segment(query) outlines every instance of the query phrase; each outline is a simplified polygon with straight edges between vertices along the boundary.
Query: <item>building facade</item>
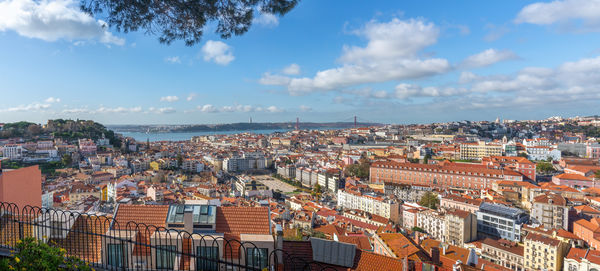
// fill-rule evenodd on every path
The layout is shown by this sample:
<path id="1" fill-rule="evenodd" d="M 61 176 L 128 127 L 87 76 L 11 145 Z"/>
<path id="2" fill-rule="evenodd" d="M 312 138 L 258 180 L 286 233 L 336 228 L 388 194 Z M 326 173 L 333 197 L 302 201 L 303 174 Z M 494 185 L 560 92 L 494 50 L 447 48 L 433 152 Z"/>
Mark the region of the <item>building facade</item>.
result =
<path id="1" fill-rule="evenodd" d="M 482 203 L 478 212 L 477 213 L 477 225 L 478 233 L 485 235 L 503 238 L 512 241 L 521 241 L 521 226 L 528 221 L 529 217 L 523 210 L 509 207 L 503 205 L 487 203 Z"/>

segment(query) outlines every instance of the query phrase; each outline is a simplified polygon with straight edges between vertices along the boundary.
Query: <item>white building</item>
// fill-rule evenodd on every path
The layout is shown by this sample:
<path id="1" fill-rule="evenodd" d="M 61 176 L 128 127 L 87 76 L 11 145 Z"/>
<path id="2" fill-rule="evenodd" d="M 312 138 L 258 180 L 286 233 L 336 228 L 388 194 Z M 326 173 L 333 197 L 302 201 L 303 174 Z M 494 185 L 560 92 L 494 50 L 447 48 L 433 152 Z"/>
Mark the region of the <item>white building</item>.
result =
<path id="1" fill-rule="evenodd" d="M 355 209 L 367 212 L 384 217 L 390 219 L 393 214 L 397 215 L 399 211 L 398 212 L 399 205 L 397 202 L 387 199 L 382 198 L 374 194 L 361 194 L 357 192 L 347 192 L 340 189 L 337 194 L 337 205 L 344 208 L 351 209 Z"/>
<path id="2" fill-rule="evenodd" d="M 557 149 L 551 147 L 539 146 L 534 146 L 530 147 L 527 147 L 526 150 L 528 155 L 528 159 L 533 161 L 538 160 L 543 160 L 552 159 L 553 161 L 557 161 L 561 159 L 561 151 Z"/>
<path id="3" fill-rule="evenodd" d="M 12 160 L 17 159 L 21 159 L 23 155 L 23 149 L 21 145 L 15 144 L 6 144 L 2 149 L 3 157 Z"/>
<path id="4" fill-rule="evenodd" d="M 447 227 L 445 217 L 433 210 L 425 210 L 427 211 L 417 212 L 417 227 L 422 229 L 433 237 L 433 238 L 442 242 L 446 242 L 445 238 L 446 228 Z"/>

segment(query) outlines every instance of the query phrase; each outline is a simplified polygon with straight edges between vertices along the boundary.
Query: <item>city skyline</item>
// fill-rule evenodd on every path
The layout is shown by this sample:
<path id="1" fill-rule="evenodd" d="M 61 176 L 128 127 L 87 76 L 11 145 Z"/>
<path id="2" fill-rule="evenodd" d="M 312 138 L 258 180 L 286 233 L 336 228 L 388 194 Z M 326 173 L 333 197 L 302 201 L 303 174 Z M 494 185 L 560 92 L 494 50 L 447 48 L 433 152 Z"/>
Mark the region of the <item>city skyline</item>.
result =
<path id="1" fill-rule="evenodd" d="M 360 1 L 324 2 L 301 1 L 297 7 L 283 17 L 263 14 L 258 17 L 248 33 L 223 40 L 214 33 L 214 25 L 208 25 L 201 42 L 197 46 L 187 47 L 179 40 L 170 45 L 160 44 L 156 37 L 142 33 L 121 33 L 112 28 L 103 29 L 101 18 L 93 18 L 79 10 L 75 0 L 55 1 L 8 0 L 0 2 L 0 66 L 2 97 L 0 101 L 0 122 L 29 121 L 41 123 L 53 118 L 90 119 L 106 124 L 185 124 L 246 122 L 250 116 L 254 122 L 290 122 L 297 118 L 309 122 L 330 122 L 349 121 L 355 115 L 365 121 L 385 123 L 424 123 L 466 120 L 523 119 L 544 119 L 551 116 L 578 116 L 594 115 L 599 105 L 600 61 L 597 33 L 600 29 L 599 1 L 566 0 L 562 1 L 514 1 L 471 3 L 450 3 L 443 1 L 411 3 L 379 2 L 366 4 Z"/>

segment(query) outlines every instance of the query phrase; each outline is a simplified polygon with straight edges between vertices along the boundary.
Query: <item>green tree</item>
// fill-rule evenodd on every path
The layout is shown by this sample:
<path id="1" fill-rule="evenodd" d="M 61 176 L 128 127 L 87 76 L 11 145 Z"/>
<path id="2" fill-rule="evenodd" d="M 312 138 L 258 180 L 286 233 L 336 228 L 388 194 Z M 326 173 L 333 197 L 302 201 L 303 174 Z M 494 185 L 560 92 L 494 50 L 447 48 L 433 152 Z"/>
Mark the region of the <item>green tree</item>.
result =
<path id="1" fill-rule="evenodd" d="M 528 157 L 527 153 L 523 152 L 517 154 L 519 155 L 517 156 L 527 158 Z"/>
<path id="2" fill-rule="evenodd" d="M 419 202 L 420 205 L 433 209 L 437 209 L 438 203 L 439 205 L 439 200 L 437 194 L 429 191 L 424 194 Z"/>
<path id="3" fill-rule="evenodd" d="M 216 22 L 216 32 L 223 38 L 228 38 L 234 35 L 241 35 L 247 32 L 257 14 L 264 13 L 281 16 L 292 10 L 297 4 L 299 0 L 230 0 L 226 1 L 212 0 L 198 0 L 194 1 L 182 0 L 128 1 L 118 0 L 80 0 L 82 10 L 90 14 L 103 18 L 110 27 L 114 27 L 118 31 L 129 32 L 141 30 L 148 34 L 158 35 L 161 43 L 169 44 L 176 40 L 183 40 L 187 46 L 191 46 L 200 42 L 206 24 Z"/>
<path id="4" fill-rule="evenodd" d="M 429 159 L 431 159 L 431 153 L 430 155 L 429 153 L 425 155 L 423 162 L 423 164 L 428 164 Z"/>
<path id="5" fill-rule="evenodd" d="M 536 171 L 539 173 L 546 173 L 554 171 L 554 168 L 551 163 L 547 162 L 538 162 L 536 166 Z"/>
<path id="6" fill-rule="evenodd" d="M 67 167 L 71 166 L 73 162 L 72 160 L 72 156 L 69 154 L 64 154 L 62 157 L 62 162 L 65 167 Z"/>
<path id="7" fill-rule="evenodd" d="M 177 158 L 177 164 L 179 168 L 181 168 L 183 164 L 183 156 L 180 154 L 178 154 L 176 160 Z"/>
<path id="8" fill-rule="evenodd" d="M 425 233 L 425 230 L 419 227 L 415 226 L 410 230 L 415 231 L 421 232 Z"/>

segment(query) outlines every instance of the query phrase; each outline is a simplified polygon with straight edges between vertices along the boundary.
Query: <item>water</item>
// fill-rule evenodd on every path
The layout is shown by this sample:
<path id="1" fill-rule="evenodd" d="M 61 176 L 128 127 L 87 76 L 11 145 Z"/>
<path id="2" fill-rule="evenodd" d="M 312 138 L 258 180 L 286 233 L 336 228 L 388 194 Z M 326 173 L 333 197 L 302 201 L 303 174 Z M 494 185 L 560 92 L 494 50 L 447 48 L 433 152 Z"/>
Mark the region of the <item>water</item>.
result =
<path id="1" fill-rule="evenodd" d="M 227 135 L 243 133 L 266 134 L 270 134 L 276 132 L 285 132 L 291 129 L 269 129 L 271 130 L 266 130 L 232 131 L 203 132 L 186 132 L 164 133 L 155 133 L 133 132 L 128 132 L 114 131 L 127 137 L 133 137 L 136 141 L 145 142 L 147 139 L 153 142 L 158 141 L 188 141 L 194 136 L 217 135 Z"/>

